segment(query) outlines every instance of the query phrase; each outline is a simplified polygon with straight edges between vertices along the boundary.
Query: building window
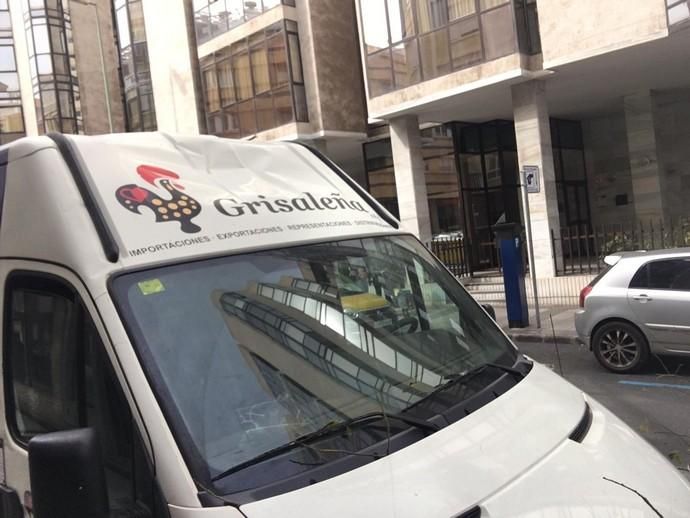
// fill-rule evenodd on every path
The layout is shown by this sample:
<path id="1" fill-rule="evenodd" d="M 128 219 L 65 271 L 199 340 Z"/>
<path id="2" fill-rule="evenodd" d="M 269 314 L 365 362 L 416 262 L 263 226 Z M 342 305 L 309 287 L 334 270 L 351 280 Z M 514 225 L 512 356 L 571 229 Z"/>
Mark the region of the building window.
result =
<path id="1" fill-rule="evenodd" d="M 295 0 L 194 0 L 195 24 L 197 43 L 201 44 L 281 4 L 295 6 Z"/>
<path id="2" fill-rule="evenodd" d="M 127 131 L 153 131 L 157 129 L 155 107 L 152 90 L 146 34 L 141 0 L 114 0 L 115 20 L 117 30 L 121 77 L 125 99 Z"/>
<path id="3" fill-rule="evenodd" d="M 17 71 L 9 8 L 7 0 L 0 0 L 0 145 L 10 142 L 26 135 L 25 131 L 18 76 Z"/>
<path id="4" fill-rule="evenodd" d="M 448 126 L 437 126 L 421 130 L 422 146 L 422 155 L 425 166 L 425 176 L 432 232 L 434 235 L 451 232 L 457 232 L 463 230 L 463 217 L 461 209 L 459 180 L 454 151 L 452 128 Z M 381 139 L 364 145 L 365 160 L 369 192 L 388 210 L 398 218 L 399 211 L 391 145 L 390 139 Z"/>
<path id="5" fill-rule="evenodd" d="M 668 16 L 668 24 L 671 26 L 686 21 L 690 19 L 690 0 L 666 0 Z"/>
<path id="6" fill-rule="evenodd" d="M 243 137 L 293 122 L 308 122 L 308 117 L 298 36 L 295 22 L 284 20 L 201 59 L 203 91 L 209 133 L 230 138 Z"/>
<path id="7" fill-rule="evenodd" d="M 370 97 L 374 97 L 483 62 L 493 60 L 520 51 L 528 53 L 538 53 L 538 30 L 535 0 L 360 0 L 363 39 L 366 53 L 366 70 Z"/>
<path id="8" fill-rule="evenodd" d="M 39 134 L 53 131 L 65 133 L 82 133 L 83 129 L 79 89 L 71 30 L 71 20 L 67 0 L 24 0 L 24 17 L 36 110 Z"/>

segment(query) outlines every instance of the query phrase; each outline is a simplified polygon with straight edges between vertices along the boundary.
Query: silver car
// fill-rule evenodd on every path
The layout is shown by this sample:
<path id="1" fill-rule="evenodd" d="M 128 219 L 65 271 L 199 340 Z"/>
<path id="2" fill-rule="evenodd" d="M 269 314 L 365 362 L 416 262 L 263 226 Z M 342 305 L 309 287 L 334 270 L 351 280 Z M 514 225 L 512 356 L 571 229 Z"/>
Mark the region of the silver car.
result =
<path id="1" fill-rule="evenodd" d="M 580 341 L 589 345 L 599 362 L 607 369 L 620 373 L 638 370 L 647 362 L 651 354 L 663 354 L 690 355 L 690 248 L 656 251 L 624 252 L 605 257 L 607 268 L 580 292 L 580 308 L 575 315 L 575 325 Z"/>

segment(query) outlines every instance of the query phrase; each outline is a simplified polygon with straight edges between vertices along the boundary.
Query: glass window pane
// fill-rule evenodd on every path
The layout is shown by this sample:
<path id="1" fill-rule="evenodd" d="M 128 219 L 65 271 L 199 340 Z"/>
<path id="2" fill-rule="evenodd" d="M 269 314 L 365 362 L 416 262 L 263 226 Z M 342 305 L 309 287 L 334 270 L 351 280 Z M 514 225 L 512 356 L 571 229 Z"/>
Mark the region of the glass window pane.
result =
<path id="1" fill-rule="evenodd" d="M 234 85 L 232 75 L 232 66 L 229 59 L 218 64 L 217 71 L 218 69 L 217 78 L 218 84 L 220 91 L 220 99 L 223 106 L 234 103 L 236 99 L 235 98 Z"/>
<path id="2" fill-rule="evenodd" d="M 245 21 L 243 5 L 243 0 L 226 0 L 226 10 L 228 21 L 228 25 L 230 29 L 244 22 Z"/>
<path id="3" fill-rule="evenodd" d="M 251 57 L 252 71 L 254 83 L 254 90 L 255 94 L 261 93 L 270 90 L 271 85 L 268 64 L 267 50 L 263 42 L 260 47 L 252 47 L 250 51 Z"/>
<path id="4" fill-rule="evenodd" d="M 412 85 L 418 83 L 421 79 L 421 72 L 419 64 L 419 60 L 417 40 L 413 39 L 401 44 L 396 45 L 392 49 L 392 55 L 396 89 Z"/>
<path id="5" fill-rule="evenodd" d="M 270 73 L 271 87 L 274 88 L 287 84 L 289 80 L 288 64 L 287 53 L 284 35 L 280 34 L 271 38 L 268 42 L 268 62 Z"/>
<path id="6" fill-rule="evenodd" d="M 262 131 L 276 127 L 275 126 L 275 119 L 273 109 L 273 100 L 270 92 L 256 97 L 256 107 L 258 131 Z"/>
<path id="7" fill-rule="evenodd" d="M 286 87 L 274 92 L 275 122 L 277 127 L 289 123 L 293 121 L 292 96 L 289 87 Z"/>
<path id="8" fill-rule="evenodd" d="M 144 16 L 141 1 L 134 1 L 129 4 L 129 13 L 131 25 L 131 33 L 133 42 L 142 42 L 146 41 L 146 35 L 144 23 Z"/>
<path id="9" fill-rule="evenodd" d="M 220 110 L 220 100 L 217 79 L 215 69 L 211 68 L 203 71 L 204 90 L 206 102 L 206 109 L 208 113 L 214 112 Z"/>
<path id="10" fill-rule="evenodd" d="M 562 149 L 561 154 L 563 161 L 563 174 L 565 180 L 585 180 L 585 171 L 584 154 L 582 150 Z"/>
<path id="11" fill-rule="evenodd" d="M 139 127 L 141 123 L 141 116 L 138 99 L 135 95 L 135 97 L 127 99 L 126 105 L 127 109 L 128 121 L 131 127 Z"/>
<path id="12" fill-rule="evenodd" d="M 121 7 L 117 12 L 117 25 L 120 48 L 125 48 L 131 44 L 130 36 L 128 15 L 126 7 Z"/>
<path id="13" fill-rule="evenodd" d="M 516 52 L 516 36 L 513 23 L 512 9 L 510 5 L 506 6 L 481 15 L 482 19 L 483 43 L 485 51 L 485 56 L 486 60 L 491 60 Z"/>
<path id="14" fill-rule="evenodd" d="M 240 126 L 242 136 L 252 135 L 256 133 L 256 115 L 254 107 L 254 100 L 250 100 L 240 103 L 238 106 L 238 110 Z"/>
<path id="15" fill-rule="evenodd" d="M 446 0 L 417 0 L 417 17 L 420 33 L 427 32 L 434 29 L 447 25 L 448 21 L 448 9 Z"/>
<path id="16" fill-rule="evenodd" d="M 5 133 L 24 132 L 24 125 L 23 121 L 22 110 L 20 106 L 14 106 L 12 107 L 0 107 L 0 132 Z"/>
<path id="17" fill-rule="evenodd" d="M 233 69 L 233 74 L 238 100 L 244 100 L 253 97 L 251 74 L 249 63 L 249 55 L 246 53 L 234 56 L 232 63 Z"/>
<path id="18" fill-rule="evenodd" d="M 66 77 L 70 74 L 68 57 L 65 55 L 54 55 L 53 57 L 54 67 L 55 73 Z"/>
<path id="19" fill-rule="evenodd" d="M 209 4 L 209 9 L 211 30 L 211 34 L 214 35 L 220 34 L 228 30 L 228 15 L 225 6 L 224 0 L 218 0 Z"/>
<path id="20" fill-rule="evenodd" d="M 18 76 L 16 73 L 0 73 L 0 93 L 16 92 L 19 91 L 19 87 Z"/>
<path id="21" fill-rule="evenodd" d="M 452 20 L 460 18 L 467 16 L 476 12 L 476 7 L 475 0 L 448 0 L 449 19 Z"/>
<path id="22" fill-rule="evenodd" d="M 244 2 L 244 15 L 247 20 L 255 17 L 262 13 L 260 0 L 249 0 Z"/>
<path id="23" fill-rule="evenodd" d="M 10 13 L 7 11 L 4 11 L 0 12 L 0 29 L 7 30 L 11 29 L 11 22 Z"/>
<path id="24" fill-rule="evenodd" d="M 474 63 L 481 61 L 482 57 L 481 37 L 479 30 L 478 20 L 475 16 L 471 18 L 458 22 L 450 26 L 450 40 L 452 63 L 452 68 L 457 69 L 462 68 Z"/>
<path id="25" fill-rule="evenodd" d="M 424 80 L 447 74 L 450 70 L 450 58 L 448 37 L 448 33 L 446 28 L 420 37 L 420 48 L 423 74 Z"/>
<path id="26" fill-rule="evenodd" d="M 367 57 L 367 76 L 369 87 L 369 97 L 375 97 L 384 94 L 393 90 L 393 86 L 392 67 L 390 50 L 387 49 L 379 53 L 371 55 Z"/>
<path id="27" fill-rule="evenodd" d="M 64 30 L 61 26 L 50 25 L 50 33 L 52 48 L 53 53 L 67 54 L 67 50 L 65 40 Z"/>
<path id="28" fill-rule="evenodd" d="M 38 73 L 40 75 L 48 75 L 52 74 L 52 63 L 50 55 L 40 55 L 36 57 Z"/>
<path id="29" fill-rule="evenodd" d="M 281 0 L 263 0 L 263 7 L 264 11 L 268 10 L 281 4 Z"/>
<path id="30" fill-rule="evenodd" d="M 391 37 L 391 42 L 396 42 L 408 37 L 413 36 L 415 32 L 413 10 L 413 0 L 387 0 Z"/>
<path id="31" fill-rule="evenodd" d="M 292 78 L 293 82 L 304 83 L 302 68 L 299 41 L 298 35 L 294 34 L 288 34 L 288 43 L 289 47 Z"/>
<path id="32" fill-rule="evenodd" d="M 12 46 L 0 46 L 0 71 L 12 71 L 16 70 L 16 67 L 14 55 L 14 50 Z"/>
<path id="33" fill-rule="evenodd" d="M 371 53 L 386 47 L 389 45 L 388 38 L 388 30 L 387 26 L 385 5 L 384 0 L 360 0 L 360 6 L 363 29 L 363 34 L 366 47 L 367 53 Z"/>
<path id="34" fill-rule="evenodd" d="M 480 0 L 480 6 L 482 11 L 484 11 L 504 4 L 508 2 L 508 0 Z"/>
<path id="35" fill-rule="evenodd" d="M 308 107 L 307 105 L 305 87 L 302 85 L 293 85 L 294 92 L 295 104 L 296 122 L 309 122 L 308 113 Z"/>
<path id="36" fill-rule="evenodd" d="M 9 333 L 12 390 L 14 399 L 15 423 L 21 436 L 27 439 L 40 433 L 79 428 L 78 395 L 78 376 L 75 369 L 78 364 L 77 342 L 75 321 L 77 311 L 75 303 L 65 296 L 39 289 L 17 289 L 11 295 L 11 307 Z"/>
<path id="37" fill-rule="evenodd" d="M 34 46 L 35 52 L 37 54 L 47 54 L 51 52 L 49 40 L 48 29 L 47 25 L 42 24 L 40 25 L 33 25 Z"/>
<path id="38" fill-rule="evenodd" d="M 214 113 L 216 114 L 209 115 L 207 119 L 207 129 L 209 134 L 216 135 L 222 135 L 224 129 L 223 126 L 223 113 Z"/>
<path id="39" fill-rule="evenodd" d="M 66 91 L 58 91 L 59 95 L 60 111 L 61 117 L 65 117 L 70 118 L 74 117 L 74 109 L 70 92 Z"/>
<path id="40" fill-rule="evenodd" d="M 206 41 L 210 38 L 210 32 L 209 19 L 208 8 L 204 8 L 196 12 L 195 17 L 195 25 L 196 35 L 198 43 L 202 43 Z"/>
<path id="41" fill-rule="evenodd" d="M 687 2 L 683 2 L 673 7 L 668 10 L 669 24 L 672 25 L 680 22 L 689 18 L 690 18 L 690 6 Z"/>

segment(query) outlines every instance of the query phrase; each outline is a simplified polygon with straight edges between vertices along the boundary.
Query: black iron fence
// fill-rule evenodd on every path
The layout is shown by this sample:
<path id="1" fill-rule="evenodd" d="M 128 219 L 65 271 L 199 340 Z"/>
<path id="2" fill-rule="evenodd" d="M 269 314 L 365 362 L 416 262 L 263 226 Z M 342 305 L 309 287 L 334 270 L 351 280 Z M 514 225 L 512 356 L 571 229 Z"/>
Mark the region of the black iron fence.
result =
<path id="1" fill-rule="evenodd" d="M 673 248 L 690 246 L 690 220 L 683 219 L 676 222 L 656 220 L 626 224 L 605 224 L 597 226 L 581 225 L 562 227 L 559 240 L 551 230 L 551 237 L 554 250 L 561 250 L 563 254 L 554 254 L 554 266 L 558 275 L 599 273 L 604 266 L 603 257 L 621 251 L 648 250 Z"/>
<path id="2" fill-rule="evenodd" d="M 428 247 L 446 266 L 455 276 L 467 276 L 472 275 L 472 270 L 467 240 L 459 237 L 437 237 L 432 240 Z"/>

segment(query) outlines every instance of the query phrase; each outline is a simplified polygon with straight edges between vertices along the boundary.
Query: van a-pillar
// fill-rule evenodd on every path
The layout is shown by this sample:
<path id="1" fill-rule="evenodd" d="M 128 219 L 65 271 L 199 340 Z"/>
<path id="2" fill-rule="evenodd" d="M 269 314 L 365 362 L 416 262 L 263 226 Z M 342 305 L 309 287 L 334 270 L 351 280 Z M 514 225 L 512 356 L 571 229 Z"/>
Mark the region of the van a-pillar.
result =
<path id="1" fill-rule="evenodd" d="M 521 171 L 525 165 L 539 166 L 541 192 L 528 195 L 534 250 L 535 270 L 538 278 L 555 277 L 554 258 L 561 264 L 562 258 L 562 250 L 560 246 L 560 226 L 549 116 L 546 100 L 545 85 L 543 81 L 535 80 L 511 86 L 519 167 Z M 551 230 L 557 244 L 555 248 L 552 244 Z"/>

